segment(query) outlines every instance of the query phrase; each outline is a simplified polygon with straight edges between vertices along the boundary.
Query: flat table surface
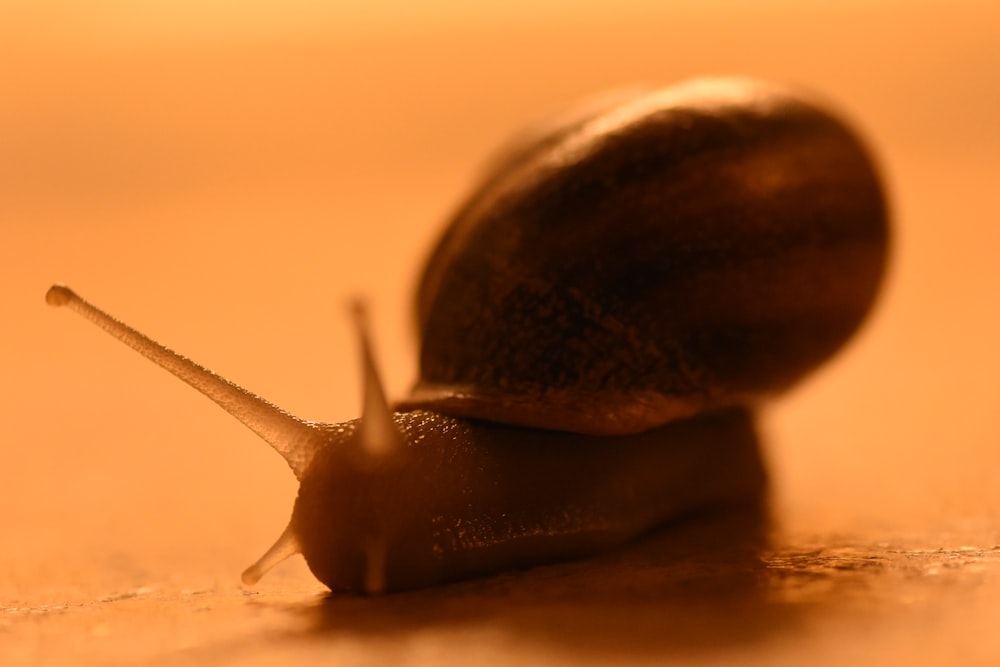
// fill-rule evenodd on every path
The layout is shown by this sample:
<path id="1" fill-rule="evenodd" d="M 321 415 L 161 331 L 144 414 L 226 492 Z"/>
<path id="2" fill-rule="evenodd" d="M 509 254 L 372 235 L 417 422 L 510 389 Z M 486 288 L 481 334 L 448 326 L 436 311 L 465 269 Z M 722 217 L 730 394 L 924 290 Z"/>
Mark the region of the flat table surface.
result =
<path id="1" fill-rule="evenodd" d="M 1000 659 L 1000 431 L 998 420 L 1000 248 L 1000 77 L 1000 19 L 989 3 L 848 3 L 772 3 L 750 10 L 737 3 L 642 3 L 610 13 L 593 3 L 537 9 L 516 1 L 469 11 L 441 0 L 417 13 L 402 3 L 384 16 L 361 8 L 261 2 L 237 16 L 219 3 L 149 3 L 140 11 L 104 2 L 85 14 L 72 2 L 0 10 L 0 95 L 0 363 L 0 449 L 0 662 L 6 665 L 379 664 L 997 664 Z M 44 292 L 59 281 L 161 341 L 304 418 L 337 422 L 357 415 L 358 371 L 344 304 L 359 292 L 371 303 L 376 345 L 391 395 L 403 396 L 415 374 L 411 289 L 429 245 L 491 151 L 517 128 L 599 90 L 718 72 L 795 82 L 822 92 L 864 131 L 880 159 L 892 201 L 895 234 L 890 274 L 873 317 L 844 353 L 760 416 L 770 483 L 767 508 L 743 507 L 689 518 L 634 546 L 597 558 L 424 591 L 374 598 L 328 596 L 298 558 L 283 564 L 252 589 L 239 585 L 239 574 L 285 527 L 296 483 L 274 453 L 216 407 L 75 316 L 44 306 Z"/>

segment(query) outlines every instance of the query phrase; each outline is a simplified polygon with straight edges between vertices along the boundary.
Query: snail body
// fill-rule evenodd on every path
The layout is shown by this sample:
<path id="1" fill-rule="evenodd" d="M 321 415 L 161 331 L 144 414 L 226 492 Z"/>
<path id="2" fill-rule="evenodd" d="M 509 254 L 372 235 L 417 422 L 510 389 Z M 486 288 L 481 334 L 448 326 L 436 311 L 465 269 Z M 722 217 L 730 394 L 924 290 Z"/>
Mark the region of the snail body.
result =
<path id="1" fill-rule="evenodd" d="M 243 575 L 249 584 L 290 554 L 301 552 L 313 573 L 331 589 L 375 593 L 416 588 L 595 553 L 621 544 L 684 512 L 758 493 L 764 481 L 752 411 L 756 404 L 785 390 L 832 355 L 859 326 L 875 298 L 887 254 L 887 212 L 877 174 L 861 142 L 840 120 L 788 90 L 747 80 L 699 80 L 630 99 L 559 124 L 508 152 L 456 214 L 432 253 L 418 290 L 417 317 L 421 332 L 420 377 L 411 395 L 391 410 L 381 388 L 360 311 L 357 316 L 365 374 L 362 418 L 341 424 L 319 424 L 300 420 L 145 337 L 59 285 L 49 289 L 48 303 L 69 306 L 210 397 L 281 452 L 301 483 L 290 524 L 274 546 Z"/>
<path id="2" fill-rule="evenodd" d="M 735 408 L 692 419 L 679 420 L 653 431 L 627 436 L 603 437 L 505 426 L 422 411 L 394 414 L 394 421 L 405 443 L 391 456 L 374 464 L 368 456 L 356 457 L 334 447 L 324 448 L 303 478 L 290 524 L 312 573 L 331 588 L 370 592 L 418 588 L 594 554 L 618 546 L 664 521 L 701 508 L 753 497 L 765 483 L 752 417 L 746 409 Z"/>

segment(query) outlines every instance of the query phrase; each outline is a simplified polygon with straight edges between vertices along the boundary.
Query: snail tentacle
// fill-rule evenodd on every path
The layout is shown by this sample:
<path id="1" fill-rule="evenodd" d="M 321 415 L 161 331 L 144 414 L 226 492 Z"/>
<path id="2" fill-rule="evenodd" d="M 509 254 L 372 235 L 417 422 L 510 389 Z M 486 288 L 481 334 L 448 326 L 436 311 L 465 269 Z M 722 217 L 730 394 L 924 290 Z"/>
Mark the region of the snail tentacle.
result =
<path id="1" fill-rule="evenodd" d="M 362 367 L 362 415 L 359 434 L 359 443 L 364 452 L 373 457 L 381 457 L 389 455 L 401 446 L 402 436 L 392 419 L 392 412 L 376 363 L 371 342 L 371 337 L 367 322 L 367 308 L 361 300 L 354 300 L 351 311 L 359 342 Z"/>
<path id="2" fill-rule="evenodd" d="M 313 456 L 320 431 L 315 424 L 300 419 L 253 393 L 166 347 L 86 301 L 69 288 L 62 285 L 52 285 L 45 296 L 49 305 L 69 308 L 188 384 L 212 400 L 262 438 L 283 457 L 297 478 L 301 478 Z"/>
<path id="3" fill-rule="evenodd" d="M 301 552 L 301 546 L 292 526 L 290 523 L 276 541 L 259 559 L 245 570 L 241 576 L 242 583 L 247 586 L 252 586 L 258 583 L 263 576 L 277 565 L 292 556 Z"/>

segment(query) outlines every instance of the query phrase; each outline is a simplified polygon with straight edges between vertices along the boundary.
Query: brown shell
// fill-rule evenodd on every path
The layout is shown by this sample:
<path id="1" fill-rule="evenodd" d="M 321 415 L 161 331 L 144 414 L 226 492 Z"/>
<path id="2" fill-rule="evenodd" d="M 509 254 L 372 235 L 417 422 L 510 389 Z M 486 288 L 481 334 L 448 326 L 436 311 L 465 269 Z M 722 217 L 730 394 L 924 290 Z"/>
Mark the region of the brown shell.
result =
<path id="1" fill-rule="evenodd" d="M 829 112 L 785 88 L 742 79 L 706 79 L 650 93 L 555 129 L 508 153 L 454 217 L 431 256 L 417 295 L 421 336 L 420 379 L 401 409 L 425 408 L 452 415 L 534 427 L 594 434 L 632 434 L 720 405 L 752 402 L 786 389 L 833 354 L 854 333 L 873 303 L 887 256 L 887 208 L 876 170 L 859 137 Z"/>

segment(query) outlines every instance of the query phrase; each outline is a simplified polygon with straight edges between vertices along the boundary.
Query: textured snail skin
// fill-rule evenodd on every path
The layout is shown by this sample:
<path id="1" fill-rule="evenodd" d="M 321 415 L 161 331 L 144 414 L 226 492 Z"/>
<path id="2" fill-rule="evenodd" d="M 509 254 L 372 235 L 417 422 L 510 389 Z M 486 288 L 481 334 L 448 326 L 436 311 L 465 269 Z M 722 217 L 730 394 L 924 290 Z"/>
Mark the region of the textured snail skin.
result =
<path id="1" fill-rule="evenodd" d="M 334 591 L 375 592 L 419 588 L 593 554 L 617 547 L 665 521 L 701 508 L 753 497 L 763 489 L 764 477 L 752 416 L 738 408 L 676 422 L 651 432 L 632 436 L 600 437 L 508 427 L 418 411 L 394 416 L 406 442 L 399 452 L 374 462 L 349 444 L 354 424 L 348 423 L 343 442 L 323 448 L 304 475 L 290 526 L 314 575 Z"/>
<path id="2" fill-rule="evenodd" d="M 47 302 L 74 310 L 208 396 L 279 451 L 301 483 L 290 523 L 273 547 L 243 574 L 249 585 L 286 557 L 301 552 L 315 576 L 333 590 L 375 593 L 412 589 L 597 553 L 624 543 L 671 519 L 711 505 L 758 495 L 765 484 L 752 413 L 756 403 L 785 389 L 830 357 L 853 333 L 873 304 L 887 257 L 887 208 L 873 164 L 856 135 L 827 111 L 786 89 L 747 80 L 698 80 L 577 115 L 509 149 L 455 216 L 431 256 L 418 293 L 422 372 L 412 395 L 391 412 L 378 378 L 360 307 L 356 311 L 365 377 L 363 418 L 337 425 L 303 421 L 157 343 L 58 285 L 49 288 Z"/>
<path id="3" fill-rule="evenodd" d="M 596 434 L 637 433 L 713 406 L 754 402 L 781 392 L 832 355 L 852 334 L 872 307 L 887 255 L 887 209 L 878 176 L 861 141 L 841 120 L 789 89 L 744 79 L 703 79 L 642 95 L 536 138 L 499 163 L 457 213 L 432 254 L 418 293 L 418 316 L 422 337 L 420 380 L 403 406 L 528 426 Z"/>

